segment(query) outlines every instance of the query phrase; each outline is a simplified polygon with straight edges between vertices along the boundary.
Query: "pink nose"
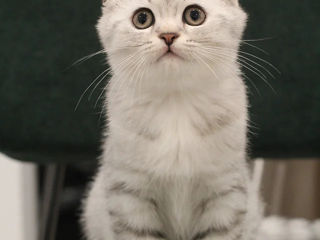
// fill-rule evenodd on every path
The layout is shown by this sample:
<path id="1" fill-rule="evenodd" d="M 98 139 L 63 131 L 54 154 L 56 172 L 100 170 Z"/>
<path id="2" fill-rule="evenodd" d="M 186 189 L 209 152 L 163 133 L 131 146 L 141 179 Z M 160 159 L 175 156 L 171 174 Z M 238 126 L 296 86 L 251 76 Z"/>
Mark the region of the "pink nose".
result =
<path id="1" fill-rule="evenodd" d="M 178 38 L 180 36 L 176 33 L 163 33 L 159 35 L 159 38 L 164 40 L 167 45 L 169 46 L 173 44 L 174 40 Z"/>

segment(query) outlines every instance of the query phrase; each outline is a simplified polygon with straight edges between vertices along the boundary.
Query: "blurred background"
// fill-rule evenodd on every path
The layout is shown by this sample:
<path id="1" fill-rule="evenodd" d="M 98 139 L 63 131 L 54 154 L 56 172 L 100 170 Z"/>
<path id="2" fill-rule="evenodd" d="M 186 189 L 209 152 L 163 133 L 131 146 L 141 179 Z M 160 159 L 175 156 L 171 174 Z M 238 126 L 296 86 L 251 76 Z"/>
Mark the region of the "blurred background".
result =
<path id="1" fill-rule="evenodd" d="M 75 64 L 77 60 L 101 50 L 94 26 L 100 14 L 101 1 L 71 0 L 44 1 L 40 0 L 12 0 L 0 2 L 0 150 L 0 238 L 14 240 L 34 240 L 40 229 L 41 235 L 57 221 L 56 239 L 79 239 L 81 233 L 78 222 L 80 204 L 86 185 L 94 174 L 100 152 L 99 148 L 105 119 L 103 112 L 101 91 L 109 79 L 97 80 L 98 85 L 90 85 L 106 67 L 105 56 L 100 54 Z M 270 0 L 266 1 L 244 0 L 240 2 L 249 15 L 249 24 L 240 50 L 247 53 L 247 65 L 243 69 L 250 99 L 250 142 L 249 153 L 250 159 L 265 158 L 262 186 L 267 214 L 275 214 L 291 218 L 304 218 L 313 220 L 320 217 L 320 29 L 320 0 L 314 0 Z"/>

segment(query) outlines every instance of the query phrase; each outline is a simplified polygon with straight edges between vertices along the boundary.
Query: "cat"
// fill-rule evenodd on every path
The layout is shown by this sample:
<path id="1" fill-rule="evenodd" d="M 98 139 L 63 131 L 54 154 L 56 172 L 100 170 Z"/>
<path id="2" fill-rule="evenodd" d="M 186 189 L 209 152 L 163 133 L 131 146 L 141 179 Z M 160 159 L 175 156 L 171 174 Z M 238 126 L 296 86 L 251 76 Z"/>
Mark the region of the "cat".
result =
<path id="1" fill-rule="evenodd" d="M 246 159 L 248 108 L 246 89 L 237 60 L 239 47 L 247 19 L 247 15 L 236 0 L 104 0 L 102 12 L 97 28 L 101 42 L 107 54 L 108 61 L 113 75 L 107 87 L 105 106 L 108 120 L 101 165 L 84 202 L 82 221 L 85 235 L 88 240 L 212 240 L 253 240 L 262 215 L 262 205 L 259 200 L 258 192 L 250 180 L 250 173 Z"/>

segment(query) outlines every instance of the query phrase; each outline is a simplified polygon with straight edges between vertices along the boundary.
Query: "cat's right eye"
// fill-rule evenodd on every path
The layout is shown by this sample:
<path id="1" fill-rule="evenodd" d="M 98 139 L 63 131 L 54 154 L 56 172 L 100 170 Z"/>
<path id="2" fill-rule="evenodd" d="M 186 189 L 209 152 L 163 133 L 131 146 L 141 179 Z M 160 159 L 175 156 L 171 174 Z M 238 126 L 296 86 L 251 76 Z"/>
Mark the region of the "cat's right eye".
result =
<path id="1" fill-rule="evenodd" d="M 142 8 L 140 9 L 139 9 L 134 13 L 132 21 L 134 26 L 138 29 L 146 29 L 150 27 L 154 24 L 155 19 L 153 14 L 151 10 L 146 8 Z"/>

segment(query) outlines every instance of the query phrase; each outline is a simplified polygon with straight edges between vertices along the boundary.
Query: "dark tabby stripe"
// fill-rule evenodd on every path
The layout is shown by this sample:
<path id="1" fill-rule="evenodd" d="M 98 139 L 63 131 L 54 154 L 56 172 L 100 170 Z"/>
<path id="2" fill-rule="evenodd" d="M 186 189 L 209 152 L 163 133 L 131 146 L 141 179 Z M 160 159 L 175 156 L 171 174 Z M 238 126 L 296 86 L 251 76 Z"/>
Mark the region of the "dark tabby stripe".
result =
<path id="1" fill-rule="evenodd" d="M 117 182 L 113 183 L 109 189 L 110 192 L 122 193 L 132 195 L 138 196 L 140 195 L 140 191 L 135 189 L 133 189 L 129 187 L 128 186 L 125 182 Z"/>
<path id="2" fill-rule="evenodd" d="M 237 214 L 236 220 L 229 226 L 227 227 L 223 227 L 219 228 L 215 227 L 212 227 L 204 231 L 198 233 L 191 239 L 194 240 L 200 240 L 205 238 L 211 235 L 212 234 L 227 234 L 231 232 L 232 230 L 237 228 L 242 223 L 244 216 L 246 213 L 246 211 L 239 211 Z"/>
<path id="3" fill-rule="evenodd" d="M 234 192 L 239 192 L 245 194 L 247 194 L 247 188 L 243 186 L 239 185 L 238 186 L 234 186 L 232 187 L 228 190 L 224 191 L 220 193 L 218 193 L 218 197 L 223 197 L 228 195 Z"/>
<path id="4" fill-rule="evenodd" d="M 154 207 L 157 208 L 158 206 L 158 205 L 155 199 L 142 196 L 142 194 L 140 190 L 135 189 L 128 187 L 128 185 L 124 182 L 114 182 L 116 183 L 112 184 L 108 191 L 112 193 L 123 194 L 131 195 L 135 197 L 139 198 L 148 202 Z"/>
<path id="5" fill-rule="evenodd" d="M 201 215 L 208 209 L 208 206 L 211 202 L 216 200 L 216 198 L 221 198 L 233 193 L 234 192 L 239 192 L 245 194 L 247 194 L 247 190 L 244 186 L 240 186 L 240 185 L 238 186 L 234 186 L 232 187 L 228 190 L 221 192 L 216 195 L 209 198 L 207 198 L 201 201 L 198 206 L 197 205 L 196 211 L 200 212 L 200 216 Z"/>
<path id="6" fill-rule="evenodd" d="M 114 222 L 113 230 L 116 235 L 120 235 L 124 233 L 129 233 L 137 237 L 152 237 L 158 239 L 166 239 L 165 234 L 160 231 L 152 229 L 140 229 L 134 228 L 125 224 L 120 222 L 116 222 L 115 224 Z"/>
<path id="7" fill-rule="evenodd" d="M 215 231 L 212 229 L 213 230 L 208 230 L 204 232 L 200 233 L 198 233 L 194 238 L 193 236 L 192 240 L 200 240 L 210 236 L 210 235 L 215 233 L 218 234 L 226 234 L 231 233 L 229 232 L 233 230 L 231 230 L 227 232 L 222 233 L 220 232 Z M 235 237 L 231 239 L 233 240 L 237 240 L 241 239 L 242 235 L 243 235 L 242 230 L 241 232 L 234 236 Z"/>

